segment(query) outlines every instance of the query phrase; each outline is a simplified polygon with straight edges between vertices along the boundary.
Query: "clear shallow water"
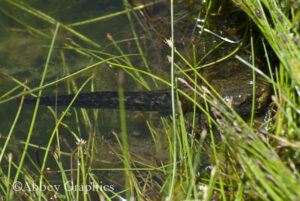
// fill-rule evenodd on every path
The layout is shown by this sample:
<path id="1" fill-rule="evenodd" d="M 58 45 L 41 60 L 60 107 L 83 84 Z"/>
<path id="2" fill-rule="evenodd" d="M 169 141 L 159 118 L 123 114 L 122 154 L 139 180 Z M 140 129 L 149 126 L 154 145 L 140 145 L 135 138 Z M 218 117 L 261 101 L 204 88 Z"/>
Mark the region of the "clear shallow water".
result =
<path id="1" fill-rule="evenodd" d="M 0 36 L 0 96 L 18 85 L 6 75 L 10 75 L 21 82 L 28 81 L 28 87 L 33 88 L 39 85 L 55 26 L 27 12 L 5 2 L 1 2 L 0 23 L 1 27 Z M 101 47 L 96 47 L 82 40 L 62 27 L 60 27 L 52 57 L 50 61 L 46 78 L 47 83 L 82 68 L 100 61 L 83 51 L 77 51 L 71 48 L 70 39 L 80 46 L 89 51 L 104 51 L 108 53 L 118 55 L 120 54 L 107 38 L 105 34 L 110 33 L 116 41 L 122 41 L 119 45 L 125 53 L 138 53 L 131 32 L 127 17 L 125 14 L 109 19 L 72 28 Z M 111 153 L 111 146 L 117 149 L 118 145 L 111 131 L 120 132 L 119 110 L 87 110 L 88 120 L 84 111 L 71 109 L 69 114 L 63 121 L 67 128 L 62 125 L 59 131 L 61 138 L 61 151 L 70 152 L 77 147 L 75 139 L 70 132 L 88 141 L 94 133 L 96 139 L 94 160 L 92 168 L 105 168 L 123 167 L 118 158 Z M 80 21 L 110 14 L 124 9 L 122 1 L 102 1 L 98 2 L 92 1 L 78 1 L 74 2 L 64 1 L 23 1 L 27 6 L 40 11 L 66 25 Z M 159 113 L 147 113 L 127 111 L 127 130 L 130 148 L 140 159 L 148 155 L 153 161 L 157 160 L 153 156 L 156 152 L 166 150 L 156 150 L 153 144 L 152 137 L 146 122 L 148 120 L 157 128 L 161 127 L 160 117 Z M 118 90 L 118 68 L 112 68 L 107 64 L 103 64 L 88 72 L 76 77 L 74 80 L 78 88 L 90 75 L 95 74 L 94 82 L 85 87 L 84 91 L 91 91 L 91 87 L 94 91 L 113 90 Z M 24 105 L 18 122 L 15 128 L 12 139 L 6 153 L 13 152 L 16 163 L 22 154 L 23 146 L 22 142 L 26 140 L 34 109 L 34 105 Z M 30 143 L 34 145 L 45 147 L 55 126 L 55 120 L 53 114 L 47 107 L 40 105 Z M 8 134 L 17 111 L 19 102 L 15 100 L 0 105 L 0 131 L 4 137 Z M 122 171 L 94 171 L 104 182 L 108 180 L 119 188 L 123 181 L 119 181 Z M 70 89 L 75 87 L 72 83 L 64 81 L 57 86 L 49 87 L 43 91 L 43 95 L 54 95 L 57 89 L 59 94 L 71 93 Z M 125 90 L 146 90 L 126 73 L 125 80 Z M 41 161 L 45 151 L 38 148 L 29 147 L 28 152 L 33 161 L 37 162 L 36 150 Z M 162 76 L 167 76 L 166 72 L 161 69 L 158 59 L 153 59 L 154 66 L 152 70 Z M 76 165 L 75 158 L 71 164 L 70 156 L 63 157 L 65 169 Z M 139 68 L 145 69 L 139 57 L 130 57 L 130 61 Z M 57 169 L 55 162 L 50 156 L 47 165 L 53 170 Z M 38 173 L 27 158 L 24 163 L 29 167 L 34 174 Z M 144 40 L 143 47 L 155 48 L 149 40 Z M 49 180 L 59 179 L 59 175 L 49 173 Z M 155 87 L 151 79 L 145 77 L 151 87 Z M 58 107 L 58 116 L 66 108 Z M 11 96 L 22 91 L 22 87 L 15 92 Z M 145 31 L 137 30 L 139 35 Z M 96 52 L 97 54 L 107 58 L 100 53 Z M 98 118 L 94 118 L 97 112 Z M 155 58 L 154 54 L 149 57 Z"/>
<path id="2" fill-rule="evenodd" d="M 0 60 L 1 72 L 8 74 L 23 82 L 27 79 L 29 87 L 37 87 L 39 83 L 48 52 L 54 26 L 17 8 L 3 1 L 1 7 L 21 21 L 25 26 L 13 19 L 3 12 L 0 12 L 3 28 L 0 33 Z M 106 59 L 108 57 L 99 51 L 116 55 L 120 54 L 105 34 L 110 33 L 118 43 L 125 54 L 139 53 L 132 36 L 127 18 L 124 14 L 113 18 L 71 28 L 88 38 L 93 44 L 80 39 L 74 34 L 61 27 L 57 38 L 56 45 L 49 66 L 46 82 L 51 82 L 57 77 L 62 77 L 67 74 L 92 64 L 100 61 L 90 53 L 95 53 Z M 76 148 L 76 141 L 70 131 L 87 141 L 93 134 L 96 141 L 93 168 L 105 168 L 124 167 L 118 158 L 111 150 L 119 148 L 111 131 L 120 132 L 119 110 L 87 110 L 87 115 L 81 110 L 70 109 L 70 114 L 63 121 L 68 127 L 62 126 L 59 131 L 63 139 L 62 143 L 62 151 L 70 152 Z M 168 155 L 165 136 L 159 113 L 149 113 L 126 111 L 127 129 L 130 149 L 137 159 L 146 159 L 145 163 L 158 164 L 157 159 L 167 160 Z M 90 1 L 77 1 L 72 3 L 57 1 L 48 1 L 41 4 L 37 1 L 25 1 L 28 5 L 43 12 L 66 25 L 116 12 L 124 9 L 122 1 L 107 1 L 98 2 Z M 140 42 L 151 71 L 167 80 L 169 76 L 169 65 L 167 59 L 168 51 L 161 37 L 168 38 L 168 33 L 155 33 L 155 23 L 151 23 L 143 18 L 136 11 L 136 17 L 132 16 Z M 83 91 L 89 91 L 118 90 L 118 68 L 112 68 L 107 64 L 103 64 L 88 72 L 76 77 L 75 81 L 78 88 L 89 75 L 95 74 L 92 87 L 89 83 Z M 184 27 L 176 34 L 178 49 L 187 58 L 192 59 L 191 52 L 187 51 L 185 47 L 190 42 L 197 12 L 197 6 L 185 13 L 188 6 L 183 3 L 178 3 L 176 15 L 177 19 L 176 28 Z M 46 146 L 55 125 L 55 121 L 52 112 L 46 107 L 40 106 L 35 127 L 30 142 L 36 145 Z M 12 101 L 0 105 L 0 124 L 1 132 L 5 136 L 8 132 L 17 110 L 18 102 Z M 34 107 L 33 105 L 24 105 L 20 118 L 14 133 L 17 142 L 26 139 Z M 205 41 L 198 38 L 198 55 L 203 55 L 221 40 L 204 33 Z M 73 82 L 61 82 L 58 87 L 54 86 L 48 88 L 43 91 L 43 95 L 54 95 L 57 89 L 59 94 L 69 93 L 74 86 Z M 119 183 L 121 172 L 113 171 L 97 172 L 101 178 L 117 185 L 123 185 L 123 179 Z M 143 86 L 139 84 L 126 73 L 125 90 L 131 91 L 146 90 Z M 0 76 L 1 95 L 17 85 L 5 76 Z M 168 12 L 164 12 L 164 6 L 158 6 L 152 11 L 156 21 L 161 18 L 163 23 L 168 17 Z M 135 67 L 145 70 L 145 66 L 140 56 L 133 56 L 128 58 Z M 219 56 L 223 56 L 227 50 L 232 50 L 235 46 L 228 45 L 228 47 L 221 48 L 216 55 L 207 57 L 212 60 Z M 147 121 L 154 126 L 158 145 L 154 146 L 151 134 L 146 122 Z M 160 82 L 156 88 L 153 79 L 143 76 L 152 89 L 165 88 Z M 35 149 L 39 152 L 41 158 L 44 152 L 40 149 L 30 148 L 29 155 L 35 160 Z M 69 157 L 65 157 L 65 168 L 71 167 Z M 55 162 L 50 159 L 48 165 L 56 170 Z M 61 114 L 65 107 L 60 107 L 57 114 Z M 16 151 L 14 146 L 9 147 L 9 151 Z M 31 27 L 39 30 L 44 34 L 34 31 Z M 82 50 L 74 50 L 74 47 L 82 47 Z M 32 166 L 27 159 L 26 165 Z M 160 13 L 163 16 L 157 17 Z M 70 39 L 74 42 L 70 44 Z M 52 178 L 56 178 L 55 173 Z"/>

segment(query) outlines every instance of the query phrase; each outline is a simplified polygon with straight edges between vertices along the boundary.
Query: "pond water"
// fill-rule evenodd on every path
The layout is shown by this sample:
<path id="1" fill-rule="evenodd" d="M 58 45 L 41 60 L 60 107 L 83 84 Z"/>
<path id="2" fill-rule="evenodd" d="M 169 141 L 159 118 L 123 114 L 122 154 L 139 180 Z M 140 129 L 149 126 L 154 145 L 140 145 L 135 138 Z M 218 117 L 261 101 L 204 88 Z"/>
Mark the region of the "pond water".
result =
<path id="1" fill-rule="evenodd" d="M 28 87 L 33 88 L 38 86 L 41 78 L 55 26 L 51 19 L 58 20 L 61 24 L 46 76 L 46 83 L 48 83 L 108 58 L 121 55 L 121 51 L 131 56 L 113 59 L 113 63 L 131 66 L 146 71 L 150 72 L 169 82 L 170 66 L 168 62 L 169 49 L 163 40 L 169 38 L 169 32 L 167 28 L 169 24 L 169 5 L 164 0 L 159 3 L 155 1 L 136 2 L 132 4 L 137 7 L 141 3 L 153 3 L 145 10 L 132 12 L 131 16 L 140 47 L 144 55 L 143 58 L 134 38 L 128 18 L 124 13 L 87 23 L 78 23 L 116 13 L 124 10 L 124 3 L 120 0 L 109 0 L 93 1 L 89 0 L 65 1 L 58 1 L 54 0 L 42 1 L 18 1 L 14 4 L 7 1 L 0 2 L 0 92 L 1 96 L 18 85 L 12 78 L 24 83 L 27 79 Z M 124 172 L 108 170 L 115 168 L 122 168 L 123 164 L 116 153 L 121 153 L 115 137 L 113 133 L 120 134 L 120 114 L 118 110 L 100 109 L 76 109 L 72 108 L 64 119 L 59 131 L 61 138 L 61 150 L 70 153 L 76 149 L 76 141 L 73 134 L 89 142 L 95 140 L 93 168 L 103 168 L 107 171 L 94 171 L 104 182 L 114 184 L 119 190 L 124 183 L 120 176 Z M 169 155 L 168 151 L 166 131 L 168 127 L 162 125 L 170 122 L 167 115 L 156 112 L 126 111 L 127 131 L 130 151 L 134 159 L 146 164 L 155 166 L 168 159 Z M 196 18 L 204 18 L 204 12 L 199 16 L 201 2 L 187 1 L 178 1 L 175 6 L 175 28 L 179 31 L 175 32 L 177 50 L 192 63 L 194 57 L 201 58 L 223 40 L 205 31 L 200 37 L 198 33 L 200 29 Z M 89 76 L 94 75 L 94 79 L 82 91 L 118 91 L 118 74 L 121 69 L 105 63 L 101 63 L 92 69 L 45 89 L 42 95 L 73 94 Z M 36 122 L 30 142 L 34 145 L 46 147 L 55 125 L 55 118 L 49 107 L 39 106 Z M 25 104 L 22 109 L 21 115 L 14 131 L 12 141 L 6 152 L 14 152 L 16 162 L 23 150 L 21 142 L 26 140 L 34 109 L 34 105 Z M 219 34 L 227 37 L 234 41 L 240 40 L 243 33 L 243 17 L 232 17 L 226 21 L 218 17 L 212 17 L 209 28 Z M 134 72 L 126 71 L 125 76 L 125 82 L 124 87 L 126 91 L 144 91 L 148 89 L 167 89 L 166 85 L 143 74 L 137 76 Z M 0 104 L 0 126 L 2 135 L 6 136 L 10 129 L 18 108 L 19 102 L 14 100 Z M 202 64 L 208 63 L 224 56 L 237 47 L 237 43 L 228 43 L 206 57 Z M 33 160 L 37 162 L 36 150 L 41 158 L 44 153 L 42 149 L 30 147 L 28 153 Z M 74 158 L 72 162 L 69 156 L 63 156 L 65 168 L 76 165 Z M 48 165 L 53 170 L 57 169 L 55 162 L 50 156 Z M 138 83 L 138 76 L 142 76 L 148 86 Z M 180 66 L 188 65 L 177 57 L 175 59 Z M 8 98 L 22 91 L 22 87 L 3 99 Z M 59 117 L 66 107 L 59 107 L 57 112 Z M 157 180 L 163 183 L 163 178 L 158 173 Z M 26 160 L 25 165 L 32 167 L 31 161 Z M 57 175 L 53 173 L 51 180 L 59 179 Z M 197 50 L 193 57 L 193 42 Z M 111 35 L 114 41 L 109 40 L 107 33 Z"/>
<path id="2" fill-rule="evenodd" d="M 68 26 L 70 24 L 107 15 L 125 10 L 121 0 L 107 1 L 102 0 L 97 2 L 93 1 L 37 1 L 17 1 L 16 6 L 6 2 L 1 2 L 0 61 L 1 82 L 0 95 L 4 94 L 18 85 L 11 77 L 23 83 L 27 80 L 29 88 L 34 88 L 38 86 L 42 75 L 55 25 L 50 23 L 41 16 L 35 16 L 20 7 L 24 6 L 32 11 L 37 10 L 69 27 L 77 33 L 72 33 L 61 26 L 58 34 L 46 77 L 47 84 L 70 73 L 101 61 L 95 54 L 99 57 L 106 58 L 121 54 L 107 37 L 107 33 L 111 34 L 118 45 L 125 54 L 138 54 L 137 48 L 131 32 L 129 22 L 125 13 L 110 18 L 79 26 Z M 112 132 L 120 133 L 120 119 L 118 110 L 91 110 L 71 109 L 63 121 L 66 126 L 61 126 L 59 132 L 61 139 L 61 150 L 70 153 L 77 147 L 75 137 L 70 133 L 74 132 L 78 137 L 88 141 L 95 140 L 93 168 L 111 169 L 124 167 L 119 158 L 111 151 L 119 147 Z M 146 163 L 156 163 L 154 155 L 160 155 L 165 158 L 164 154 L 155 154 L 155 149 L 147 121 L 156 128 L 162 127 L 159 113 L 147 113 L 132 111 L 126 112 L 128 138 L 131 152 Z M 95 75 L 92 83 L 85 87 L 84 91 L 91 91 L 91 87 L 96 91 L 118 91 L 118 68 L 113 68 L 105 63 L 76 77 L 47 88 L 43 91 L 43 95 L 54 95 L 57 90 L 59 94 L 74 93 L 73 89 L 77 87 L 90 76 Z M 35 105 L 24 105 L 18 122 L 15 128 L 6 153 L 12 152 L 17 163 L 23 151 L 23 143 L 27 137 Z M 55 126 L 55 119 L 53 113 L 45 106 L 40 105 L 30 143 L 35 146 L 46 147 Z M 19 101 L 13 100 L 0 105 L 0 131 L 3 136 L 7 136 L 18 108 Z M 125 183 L 119 178 L 124 175 L 122 171 L 94 171 L 103 184 L 107 183 L 115 185 L 115 190 Z M 44 153 L 43 148 L 29 146 L 28 156 L 25 160 L 25 166 L 30 167 L 29 172 L 38 175 L 37 170 L 30 161 L 28 157 L 32 157 L 33 162 L 38 163 L 38 156 L 41 161 Z M 125 73 L 125 89 L 130 91 L 145 90 L 143 86 L 139 84 L 129 75 Z M 59 182 L 60 176 L 54 172 L 58 167 L 50 156 L 47 165 L 53 172 L 49 174 L 48 179 L 54 183 Z M 151 67 L 152 71 L 163 77 L 167 78 L 167 73 L 162 71 L 157 63 L 161 62 L 157 59 L 152 62 L 158 67 Z M 76 167 L 75 159 L 71 161 L 69 156 L 62 155 L 65 168 Z M 127 59 L 138 68 L 145 70 L 138 55 Z M 143 47 L 156 48 L 148 40 L 141 40 Z M 143 76 L 151 88 L 155 87 L 154 82 L 149 77 Z M 141 38 L 145 37 L 145 30 L 141 31 L 137 28 L 137 33 Z M 66 107 L 59 107 L 57 112 L 59 116 Z M 14 93 L 10 94 L 7 98 L 22 91 L 22 86 Z M 136 28 L 139 20 L 132 16 Z M 81 40 L 78 33 L 89 39 Z M 151 57 L 161 58 L 152 53 Z M 161 87 L 159 82 L 156 87 Z"/>

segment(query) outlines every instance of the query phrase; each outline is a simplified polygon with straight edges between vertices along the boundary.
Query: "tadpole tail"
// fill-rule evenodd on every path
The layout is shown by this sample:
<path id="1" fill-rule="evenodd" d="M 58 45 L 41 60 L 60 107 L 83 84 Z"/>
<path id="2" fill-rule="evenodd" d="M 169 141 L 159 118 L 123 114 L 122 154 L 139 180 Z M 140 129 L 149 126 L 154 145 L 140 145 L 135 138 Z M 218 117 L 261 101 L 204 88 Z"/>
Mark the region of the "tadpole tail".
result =
<path id="1" fill-rule="evenodd" d="M 171 92 L 167 90 L 159 90 L 155 91 L 151 91 L 129 92 L 124 92 L 124 101 L 126 110 L 149 111 L 171 112 Z M 79 94 L 73 103 L 71 107 L 86 108 L 96 108 L 119 109 L 119 96 L 117 91 L 104 91 L 102 92 L 95 92 L 83 93 Z M 58 106 L 68 106 L 71 102 L 75 95 L 71 94 L 72 95 L 57 95 L 57 101 L 55 96 L 46 96 L 40 98 L 40 105 L 55 106 L 56 101 Z M 28 104 L 32 104 L 36 102 L 36 98 L 25 98 L 24 102 Z"/>

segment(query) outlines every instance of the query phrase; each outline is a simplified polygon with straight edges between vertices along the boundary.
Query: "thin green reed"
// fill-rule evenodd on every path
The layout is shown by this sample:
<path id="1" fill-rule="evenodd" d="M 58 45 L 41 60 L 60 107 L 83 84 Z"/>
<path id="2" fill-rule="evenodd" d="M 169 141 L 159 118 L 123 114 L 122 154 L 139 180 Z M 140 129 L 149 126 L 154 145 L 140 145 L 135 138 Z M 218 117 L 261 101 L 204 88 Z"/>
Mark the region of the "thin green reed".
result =
<path id="1" fill-rule="evenodd" d="M 40 98 L 42 94 L 42 90 L 40 90 L 38 94 L 38 96 L 34 111 L 32 119 L 28 133 L 26 142 L 17 171 L 15 176 L 14 181 L 15 182 L 17 181 L 26 155 L 29 142 L 31 138 L 32 133 L 36 120 L 36 118 L 39 106 Z M 44 69 L 40 83 L 40 85 L 38 86 L 42 87 L 44 83 L 45 78 L 52 53 L 54 48 L 54 44 L 57 36 L 60 24 L 58 23 L 57 22 L 55 30 L 51 43 L 49 50 L 49 51 Z"/>
<path id="2" fill-rule="evenodd" d="M 9 142 L 13 132 L 16 124 L 18 120 L 19 116 L 21 112 L 22 107 L 24 99 L 24 96 L 22 96 L 17 112 L 16 116 L 15 117 L 14 121 L 11 127 L 6 140 L 2 148 L 2 150 L 0 156 L 0 165 L 2 160 L 2 159 L 5 152 L 7 146 Z M 26 87 L 25 85 L 24 90 L 25 92 Z"/>
<path id="3" fill-rule="evenodd" d="M 172 115 L 173 135 L 173 160 L 172 158 L 173 164 L 171 165 L 173 165 L 171 181 L 169 192 L 169 199 L 172 200 L 173 191 L 177 173 L 177 151 L 176 153 L 177 144 L 176 139 L 177 141 L 177 131 L 176 120 L 175 101 L 175 92 L 174 87 L 175 89 L 174 74 L 174 15 L 173 0 L 170 0 L 171 20 L 171 38 L 169 42 L 171 49 L 171 89 L 172 109 Z"/>
<path id="4" fill-rule="evenodd" d="M 91 77 L 89 77 L 82 85 L 77 92 L 71 101 L 68 106 L 62 114 L 57 123 L 50 137 L 44 157 L 41 169 L 41 172 L 43 172 L 46 166 L 46 164 L 48 157 L 48 153 L 49 155 L 51 145 L 53 140 L 56 133 L 56 131 L 60 125 L 61 125 L 62 121 L 66 115 L 79 94 L 90 80 L 93 78 Z M 40 181 L 39 185 L 41 186 L 44 178 L 41 174 Z M 82 140 L 77 136 L 75 136 L 78 143 Z M 58 160 L 61 160 L 61 158 L 58 158 Z M 39 201 L 40 199 L 42 197 L 39 197 Z"/>
<path id="5" fill-rule="evenodd" d="M 131 195 L 130 188 L 130 174 L 128 169 L 130 168 L 129 158 L 128 147 L 127 137 L 126 118 L 125 108 L 124 97 L 124 76 L 123 72 L 119 72 L 119 76 L 118 80 L 119 88 L 118 92 L 119 96 L 119 104 L 120 114 L 121 130 L 122 144 L 122 148 L 124 164 L 125 172 L 124 170 L 125 182 L 125 188 L 130 190 L 127 190 L 126 192 L 126 198 L 129 199 L 130 199 Z"/>

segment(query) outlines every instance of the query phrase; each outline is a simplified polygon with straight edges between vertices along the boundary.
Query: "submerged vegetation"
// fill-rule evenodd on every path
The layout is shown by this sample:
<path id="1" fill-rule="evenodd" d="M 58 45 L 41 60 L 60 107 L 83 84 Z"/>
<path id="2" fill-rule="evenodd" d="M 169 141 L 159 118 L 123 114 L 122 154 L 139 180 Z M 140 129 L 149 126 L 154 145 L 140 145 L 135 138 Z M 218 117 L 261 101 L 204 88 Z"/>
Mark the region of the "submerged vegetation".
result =
<path id="1" fill-rule="evenodd" d="M 299 37 L 300 17 L 300 5 L 296 0 L 278 1 L 266 0 L 258 1 L 246 0 L 220 1 L 216 0 L 202 1 L 187 0 L 173 1 L 104 0 L 100 2 L 88 1 L 49 3 L 48 7 L 35 1 L 5 0 L 0 2 L 0 53 L 0 112 L 1 116 L 0 131 L 0 200 L 202 200 L 298 200 L 300 196 L 299 154 L 300 142 L 299 116 L 300 58 Z M 127 91 L 151 91 L 169 91 L 171 113 L 126 111 Z M 74 108 L 81 93 L 96 91 L 117 91 L 117 110 Z M 23 103 L 29 97 L 57 96 L 64 93 L 73 94 L 65 107 L 44 107 L 40 105 L 43 101 L 38 97 L 32 106 Z M 86 7 L 90 10 L 78 12 Z"/>

